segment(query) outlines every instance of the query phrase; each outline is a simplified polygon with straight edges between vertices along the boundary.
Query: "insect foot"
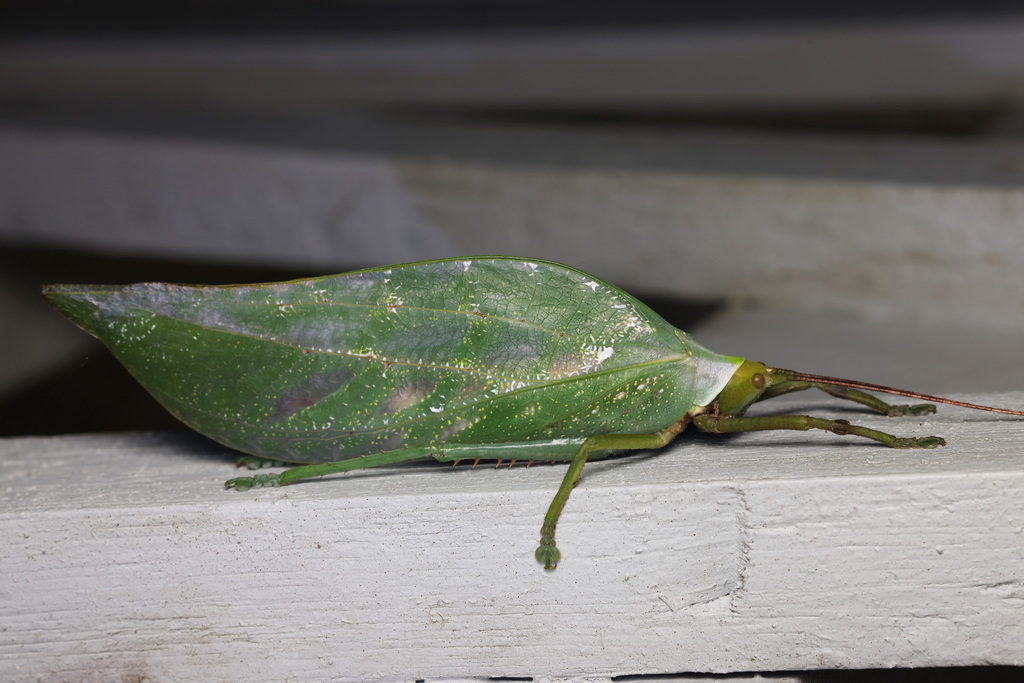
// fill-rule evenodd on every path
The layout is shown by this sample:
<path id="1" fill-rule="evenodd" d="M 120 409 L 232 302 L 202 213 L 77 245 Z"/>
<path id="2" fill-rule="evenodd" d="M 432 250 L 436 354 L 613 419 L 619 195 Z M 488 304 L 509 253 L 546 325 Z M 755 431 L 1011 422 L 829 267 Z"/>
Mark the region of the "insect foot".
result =
<path id="1" fill-rule="evenodd" d="M 270 487 L 275 487 L 279 485 L 280 474 L 262 474 L 249 477 L 234 478 L 225 482 L 224 486 L 228 489 L 234 488 L 239 491 L 247 491 L 253 488 Z"/>
<path id="2" fill-rule="evenodd" d="M 890 445 L 894 448 L 935 448 L 939 446 L 945 446 L 946 442 L 943 438 L 935 436 L 913 438 L 909 437 L 903 438 L 898 438 Z"/>
<path id="3" fill-rule="evenodd" d="M 890 417 L 907 416 L 922 416 L 936 413 L 936 406 L 932 404 L 919 404 L 917 405 L 890 405 L 886 414 Z"/>
<path id="4" fill-rule="evenodd" d="M 555 545 L 553 540 L 542 539 L 541 543 L 535 552 L 535 557 L 537 561 L 543 563 L 546 570 L 552 570 L 556 568 L 561 556 L 560 552 Z"/>

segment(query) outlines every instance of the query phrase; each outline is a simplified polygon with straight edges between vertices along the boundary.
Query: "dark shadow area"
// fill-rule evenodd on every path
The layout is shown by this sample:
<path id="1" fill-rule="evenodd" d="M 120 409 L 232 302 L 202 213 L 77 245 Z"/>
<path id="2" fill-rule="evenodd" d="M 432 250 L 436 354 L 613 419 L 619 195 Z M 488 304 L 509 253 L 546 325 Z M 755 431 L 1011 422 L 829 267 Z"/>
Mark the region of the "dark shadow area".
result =
<path id="1" fill-rule="evenodd" d="M 968 680 L 979 683 L 1016 683 L 1024 678 L 1024 667 L 1006 666 L 981 666 L 977 667 L 938 667 L 916 668 L 832 670 L 825 671 L 757 672 L 757 676 L 769 682 L 777 678 L 796 678 L 805 683 L 952 683 Z M 656 680 L 662 683 L 669 680 L 677 680 L 681 683 L 691 680 L 719 680 L 725 683 L 732 680 L 750 681 L 752 673 L 720 674 L 696 673 L 692 674 L 680 674 L 675 678 L 663 674 L 618 676 L 611 679 L 617 683 L 642 683 L 648 680 Z"/>
<path id="2" fill-rule="evenodd" d="M 965 138 L 985 136 L 1014 109 L 1011 102 L 991 101 L 954 106 L 944 102 L 922 103 L 914 105 L 880 103 L 869 107 L 824 107 L 811 105 L 789 109 L 734 109 L 696 108 L 684 110 L 659 110 L 625 105 L 613 110 L 590 106 L 575 109 L 562 106 L 547 108 L 532 108 L 520 106 L 496 107 L 475 107 L 415 106 L 384 108 L 378 112 L 382 119 L 400 123 L 484 125 L 497 125 L 505 127 L 563 127 L 567 130 L 584 131 L 589 129 L 621 132 L 632 131 L 667 134 L 690 130 L 734 131 L 840 135 Z"/>
<path id="3" fill-rule="evenodd" d="M 189 0 L 155 0 L 141 4 L 107 0 L 84 3 L 73 0 L 55 0 L 41 3 L 19 3 L 16 10 L 9 8 L 0 27 L 0 38 L 25 36 L 51 38 L 116 37 L 127 35 L 154 37 L 234 36 L 278 36 L 291 34 L 338 35 L 424 34 L 460 31 L 585 30 L 638 27 L 794 24 L 804 22 L 998 17 L 1021 13 L 1020 3 L 1009 0 L 895 0 L 885 3 L 867 3 L 845 0 L 823 3 L 806 0 L 781 0 L 770 4 L 739 0 L 710 3 L 681 3 L 670 0 L 633 0 L 627 4 L 614 0 L 489 0 L 486 4 L 470 0 L 339 0 L 333 3 L 309 0 L 287 3 L 228 0 L 212 3 Z"/>
<path id="4" fill-rule="evenodd" d="M 818 671 L 799 674 L 807 683 L 862 683 L 867 680 L 876 683 L 950 683 L 968 680 L 979 683 L 1015 683 L 1024 679 L 1024 667 L 1004 666 L 981 666 L 977 667 L 934 667 L 914 669 L 881 669 L 838 671 Z"/>

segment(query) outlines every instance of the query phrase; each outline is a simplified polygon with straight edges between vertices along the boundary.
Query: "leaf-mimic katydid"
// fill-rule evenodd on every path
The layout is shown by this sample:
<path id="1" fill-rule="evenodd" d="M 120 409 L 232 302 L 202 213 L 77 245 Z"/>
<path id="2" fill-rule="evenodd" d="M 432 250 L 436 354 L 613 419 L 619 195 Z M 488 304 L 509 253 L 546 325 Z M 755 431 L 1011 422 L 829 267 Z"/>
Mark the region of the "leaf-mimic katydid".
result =
<path id="1" fill-rule="evenodd" d="M 888 415 L 924 415 L 935 411 L 934 405 L 895 406 L 860 391 L 865 389 L 1015 415 L 1024 414 L 848 380 L 799 373 L 709 351 L 628 294 L 584 272 L 550 261 L 487 256 L 434 260 L 281 283 L 229 286 L 186 286 L 157 283 L 116 286 L 54 285 L 43 290 L 49 304 L 105 343 L 135 377 L 168 410 L 193 429 L 246 454 L 297 465 L 283 472 L 230 479 L 225 486 L 237 489 L 283 485 L 311 477 L 417 459 L 569 461 L 569 468 L 544 518 L 536 558 L 551 570 L 559 561 L 554 528 L 586 461 L 622 451 L 663 447 L 689 424 L 710 433 L 815 429 L 867 438 L 895 448 L 931 448 L 945 444 L 941 437 L 905 438 L 841 421 L 803 415 L 744 416 L 753 402 L 812 387 Z"/>

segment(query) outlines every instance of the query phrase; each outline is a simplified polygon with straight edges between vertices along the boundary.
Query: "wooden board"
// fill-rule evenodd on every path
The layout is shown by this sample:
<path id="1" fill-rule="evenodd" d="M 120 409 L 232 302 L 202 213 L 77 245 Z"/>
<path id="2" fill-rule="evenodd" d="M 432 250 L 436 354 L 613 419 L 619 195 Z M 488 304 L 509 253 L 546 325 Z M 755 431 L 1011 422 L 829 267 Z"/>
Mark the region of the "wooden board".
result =
<path id="1" fill-rule="evenodd" d="M 0 624 L 0 676 L 6 680 L 362 680 L 461 679 L 490 676 L 589 677 L 634 674 L 1002 664 L 1024 665 L 1024 625 L 1019 618 L 1024 594 L 1024 421 L 947 407 L 929 418 L 874 418 L 809 393 L 775 404 L 793 410 L 840 416 L 902 434 L 942 434 L 950 445 L 933 451 L 896 451 L 823 433 L 770 433 L 721 438 L 685 434 L 666 450 L 589 464 L 558 529 L 564 560 L 555 572 L 545 572 L 532 558 L 542 515 L 565 469 L 557 466 L 504 469 L 418 465 L 359 472 L 284 488 L 243 493 L 222 490 L 221 481 L 234 474 L 230 453 L 192 434 L 139 433 L 11 439 L 0 442 Z M 1024 393 L 970 397 L 1010 406 L 1024 405 Z"/>

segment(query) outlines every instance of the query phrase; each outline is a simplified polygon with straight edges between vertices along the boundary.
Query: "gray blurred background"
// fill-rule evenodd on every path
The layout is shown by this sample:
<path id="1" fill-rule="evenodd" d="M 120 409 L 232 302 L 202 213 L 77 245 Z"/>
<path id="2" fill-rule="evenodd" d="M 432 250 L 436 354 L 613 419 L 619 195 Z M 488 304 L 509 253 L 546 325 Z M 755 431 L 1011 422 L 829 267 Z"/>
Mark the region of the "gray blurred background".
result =
<path id="1" fill-rule="evenodd" d="M 953 394 L 1020 389 L 1024 329 L 1024 14 L 1015 2 L 891 2 L 879 10 L 857 3 L 723 3 L 697 8 L 670 2 L 379 0 L 374 2 L 302 3 L 41 3 L 6 9 L 0 33 L 0 436 L 176 427 L 97 344 L 44 306 L 37 293 L 42 282 L 127 282 L 145 280 L 218 283 L 282 279 L 440 256 L 495 253 L 562 260 L 632 291 L 713 349 L 796 369 Z"/>

